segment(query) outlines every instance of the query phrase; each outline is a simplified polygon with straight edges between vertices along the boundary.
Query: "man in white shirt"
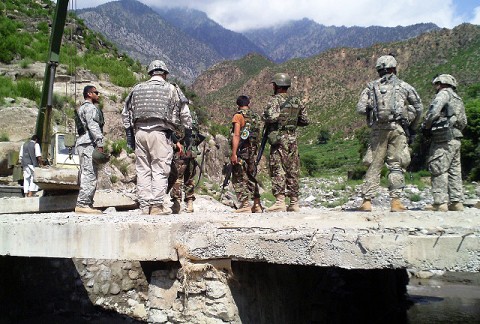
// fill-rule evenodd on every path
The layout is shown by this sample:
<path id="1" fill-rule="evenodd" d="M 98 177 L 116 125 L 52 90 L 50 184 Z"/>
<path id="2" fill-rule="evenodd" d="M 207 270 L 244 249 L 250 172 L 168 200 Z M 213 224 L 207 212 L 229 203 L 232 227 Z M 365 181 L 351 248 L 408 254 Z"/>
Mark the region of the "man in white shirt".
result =
<path id="1" fill-rule="evenodd" d="M 21 146 L 19 155 L 19 159 L 22 165 L 24 181 L 23 185 L 25 197 L 32 197 L 39 190 L 38 186 L 34 182 L 34 168 L 42 165 L 43 163 L 41 155 L 41 151 L 37 135 L 33 135 L 30 141 L 26 142 Z"/>

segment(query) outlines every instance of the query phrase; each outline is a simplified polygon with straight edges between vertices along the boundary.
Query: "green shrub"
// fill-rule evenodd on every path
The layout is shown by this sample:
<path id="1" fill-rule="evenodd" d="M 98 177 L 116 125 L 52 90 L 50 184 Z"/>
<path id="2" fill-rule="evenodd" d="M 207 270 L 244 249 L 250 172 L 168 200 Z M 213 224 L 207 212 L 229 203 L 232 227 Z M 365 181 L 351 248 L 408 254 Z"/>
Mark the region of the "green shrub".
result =
<path id="1" fill-rule="evenodd" d="M 210 130 L 208 131 L 215 137 L 217 134 L 221 134 L 228 138 L 230 135 L 231 127 L 229 127 L 225 125 L 218 124 L 214 124 L 210 126 Z"/>
<path id="2" fill-rule="evenodd" d="M 0 136 L 0 142 L 8 142 L 10 141 L 9 136 L 9 135 L 5 133 L 1 133 Z"/>
<path id="3" fill-rule="evenodd" d="M 306 171 L 309 176 L 313 177 L 316 172 L 317 172 L 319 168 L 319 164 L 314 154 L 307 154 L 303 156 L 301 156 L 301 164 L 303 168 L 305 168 Z"/>
<path id="4" fill-rule="evenodd" d="M 29 99 L 35 101 L 36 101 L 38 105 L 40 103 L 41 91 L 40 87 L 38 87 L 35 83 L 35 81 L 31 80 L 22 79 L 17 82 L 16 86 L 17 90 L 16 92 L 17 96 Z"/>

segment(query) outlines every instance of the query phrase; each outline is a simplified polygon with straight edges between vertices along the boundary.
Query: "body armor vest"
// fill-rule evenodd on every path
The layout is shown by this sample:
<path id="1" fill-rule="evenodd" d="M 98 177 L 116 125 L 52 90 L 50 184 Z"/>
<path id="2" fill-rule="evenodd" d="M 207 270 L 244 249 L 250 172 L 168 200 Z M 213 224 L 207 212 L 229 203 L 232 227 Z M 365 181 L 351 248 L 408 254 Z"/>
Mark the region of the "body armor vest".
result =
<path id="1" fill-rule="evenodd" d="M 240 137 L 243 143 L 247 143 L 251 145 L 257 145 L 259 141 L 260 133 L 260 120 L 261 120 L 260 116 L 249 109 L 239 109 L 236 114 L 240 114 L 244 117 L 245 121 L 245 126 L 240 129 Z"/>
<path id="2" fill-rule="evenodd" d="M 467 123 L 463 101 L 458 95 L 457 93 L 450 89 L 446 89 L 449 97 L 448 103 L 442 108 L 441 117 L 432 123 L 431 133 L 432 131 L 432 141 L 437 142 L 446 142 L 455 138 L 459 138 L 463 137 L 462 132 L 461 132 Z M 454 122 L 451 117 L 456 117 Z"/>
<path id="3" fill-rule="evenodd" d="M 74 110 L 74 119 L 78 135 L 81 136 L 85 134 L 88 128 L 82 119 L 77 111 L 78 110 Z M 103 134 L 103 129 L 105 122 L 104 118 L 103 111 L 94 105 L 92 104 L 96 109 L 96 114 L 94 118 L 94 121 L 98 123 L 101 131 Z M 83 104 L 90 104 L 87 102 Z"/>
<path id="4" fill-rule="evenodd" d="M 280 114 L 278 120 L 278 130 L 282 131 L 283 130 L 294 130 L 297 128 L 298 118 L 300 111 L 301 107 L 299 99 L 296 97 L 289 97 L 280 107 Z"/>
<path id="5" fill-rule="evenodd" d="M 22 158 L 21 164 L 23 168 L 27 167 L 28 165 L 32 165 L 36 167 L 38 166 L 38 162 L 36 157 L 35 154 L 35 142 L 31 141 L 29 141 L 24 143 L 23 147 Z"/>
<path id="6" fill-rule="evenodd" d="M 170 96 L 170 92 L 169 83 L 156 80 L 149 80 L 144 83 L 137 85 L 131 102 L 133 108 L 135 121 L 140 120 L 140 121 L 152 118 L 157 118 L 171 123 L 173 116 L 173 109 L 169 108 Z"/>

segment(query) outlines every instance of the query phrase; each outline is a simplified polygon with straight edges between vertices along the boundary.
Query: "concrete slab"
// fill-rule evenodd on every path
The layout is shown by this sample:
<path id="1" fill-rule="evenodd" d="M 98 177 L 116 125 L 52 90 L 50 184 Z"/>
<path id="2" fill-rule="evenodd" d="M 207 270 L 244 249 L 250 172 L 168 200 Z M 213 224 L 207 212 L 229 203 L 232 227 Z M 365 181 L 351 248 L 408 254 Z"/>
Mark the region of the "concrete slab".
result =
<path id="1" fill-rule="evenodd" d="M 203 211 L 197 206 L 195 213 L 163 216 L 143 216 L 137 211 L 118 212 L 92 216 L 86 216 L 73 213 L 50 213 L 15 215 L 8 214 L 0 216 L 0 255 L 128 260 L 177 260 L 179 250 L 182 256 L 194 260 L 225 259 L 270 262 L 268 263 L 342 267 L 348 269 L 411 268 L 421 270 L 441 270 L 475 272 L 480 271 L 480 210 L 468 207 L 464 212 L 439 213 L 419 211 L 409 211 L 400 213 L 378 212 L 368 213 L 332 211 L 305 209 L 297 213 L 241 214 Z"/>
<path id="2" fill-rule="evenodd" d="M 31 213 L 59 212 L 66 211 L 74 211 L 78 194 L 79 193 L 73 193 L 71 194 L 23 198 L 11 197 L 0 198 L 0 214 Z M 133 198 L 117 192 L 105 190 L 97 190 L 94 199 L 94 207 L 102 209 L 113 207 L 124 210 L 127 209 L 132 209 L 136 207 L 136 203 Z"/>

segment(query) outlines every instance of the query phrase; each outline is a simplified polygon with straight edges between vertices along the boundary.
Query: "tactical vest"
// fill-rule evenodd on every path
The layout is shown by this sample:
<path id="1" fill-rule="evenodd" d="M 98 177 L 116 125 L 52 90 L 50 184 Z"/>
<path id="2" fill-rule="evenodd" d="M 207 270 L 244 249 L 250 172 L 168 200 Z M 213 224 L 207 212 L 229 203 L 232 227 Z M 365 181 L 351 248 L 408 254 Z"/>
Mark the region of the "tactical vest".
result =
<path id="1" fill-rule="evenodd" d="M 405 100 L 401 94 L 401 84 L 395 77 L 391 82 L 381 82 L 385 80 L 383 79 L 373 82 L 371 90 L 375 115 L 375 122 L 382 123 L 390 123 L 397 120 L 404 119 L 411 121 L 409 118 L 408 111 L 406 108 Z"/>
<path id="2" fill-rule="evenodd" d="M 296 97 L 289 97 L 280 107 L 280 114 L 278 120 L 278 131 L 291 131 L 297 129 L 298 118 L 301 108 L 300 99 Z"/>
<path id="3" fill-rule="evenodd" d="M 259 115 L 249 109 L 241 109 L 236 112 L 236 114 L 240 114 L 244 117 L 245 123 L 244 127 L 240 128 L 240 138 L 243 143 L 247 143 L 252 146 L 259 144 L 260 130 L 260 125 L 261 119 Z M 233 134 L 233 129 L 232 132 Z"/>
<path id="4" fill-rule="evenodd" d="M 23 168 L 27 167 L 28 165 L 32 165 L 36 167 L 38 166 L 38 162 L 36 157 L 35 154 L 35 142 L 31 141 L 29 141 L 24 143 L 23 147 L 22 158 L 21 164 Z"/>
<path id="5" fill-rule="evenodd" d="M 77 110 L 74 110 L 74 118 L 77 131 L 77 134 L 80 136 L 84 135 L 88 129 L 88 128 L 77 111 Z M 104 118 L 103 111 L 94 105 L 92 104 L 96 109 L 96 114 L 94 118 L 94 121 L 98 123 L 101 131 L 103 134 L 103 129 L 105 122 Z M 82 106 L 86 104 L 90 104 L 89 102 L 85 102 Z M 81 106 L 79 110 L 80 111 Z"/>
<path id="6" fill-rule="evenodd" d="M 459 97 L 457 93 L 450 89 L 445 89 L 449 95 L 449 101 L 442 109 L 440 118 L 433 122 L 431 129 L 432 141 L 439 143 L 446 142 L 455 138 L 459 138 L 463 137 L 462 132 L 461 132 L 466 125 L 466 121 L 465 110 L 463 100 Z M 455 116 L 456 118 L 455 122 L 451 122 L 451 118 Z"/>
<path id="7" fill-rule="evenodd" d="M 133 108 L 134 116 L 135 121 L 143 121 L 152 118 L 157 118 L 171 123 L 173 116 L 173 109 L 169 106 L 170 98 L 170 85 L 169 83 L 156 80 L 150 80 L 136 86 L 133 94 L 131 103 Z"/>

